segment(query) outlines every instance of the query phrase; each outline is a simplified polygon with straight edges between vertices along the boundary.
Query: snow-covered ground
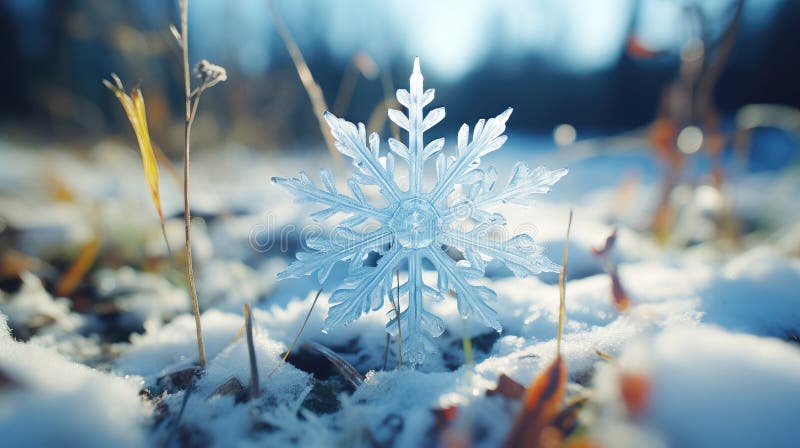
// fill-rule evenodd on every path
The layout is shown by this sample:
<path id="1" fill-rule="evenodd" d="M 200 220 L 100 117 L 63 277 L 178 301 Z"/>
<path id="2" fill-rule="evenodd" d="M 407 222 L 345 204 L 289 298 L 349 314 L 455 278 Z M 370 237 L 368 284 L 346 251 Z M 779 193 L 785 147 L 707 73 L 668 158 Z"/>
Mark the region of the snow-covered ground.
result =
<path id="1" fill-rule="evenodd" d="M 307 235 L 330 227 L 314 227 L 308 206 L 292 204 L 290 196 L 267 180 L 336 164 L 326 156 L 307 154 L 289 156 L 232 148 L 200 154 L 193 161 L 194 249 L 208 366 L 187 397 L 187 389 L 197 357 L 194 322 L 183 283 L 181 258 L 168 259 L 135 151 L 106 141 L 81 156 L 59 148 L 25 152 L 0 141 L 0 218 L 15 247 L 40 260 L 70 260 L 92 235 L 102 235 L 101 260 L 112 260 L 92 270 L 86 286 L 69 299 L 51 295 L 60 272 L 46 262 L 32 263 L 20 282 L 0 292 L 0 438 L 10 446 L 139 446 L 165 442 L 218 446 L 434 446 L 445 443 L 432 410 L 456 405 L 459 413 L 451 425 L 479 446 L 495 446 L 503 442 L 520 403 L 487 393 L 503 373 L 526 386 L 555 355 L 559 297 L 555 275 L 517 279 L 501 266 L 489 265 L 483 284 L 496 291 L 501 333 L 460 319 L 452 296 L 431 306 L 447 327 L 421 367 L 396 369 L 396 341 L 386 349 L 386 308 L 349 325 L 322 332 L 328 297 L 347 268 L 333 270 L 290 361 L 274 370 L 305 318 L 319 286 L 312 278 L 276 282 L 275 276 L 289 264 Z M 566 322 L 562 351 L 570 374 L 569 396 L 588 396 L 579 418 L 587 436 L 604 446 L 793 446 L 800 438 L 795 420 L 800 408 L 800 228 L 800 176 L 794 173 L 737 174 L 729 185 L 734 213 L 751 230 L 733 246 L 709 237 L 712 213 L 723 199 L 701 186 L 685 193 L 685 227 L 678 234 L 690 247 L 659 246 L 646 232 L 657 192 L 658 168 L 647 152 L 630 152 L 577 159 L 566 150 L 526 152 L 527 140 L 510 132 L 509 148 L 489 158 L 502 174 L 517 160 L 570 169 L 570 173 L 532 208 L 504 208 L 510 229 L 530 230 L 552 260 L 560 262 L 569 210 L 574 209 L 566 290 Z M 615 226 L 619 228 L 613 259 L 632 306 L 621 313 L 612 302 L 610 280 L 590 248 L 601 247 Z M 172 249 L 182 247 L 180 185 L 162 169 L 162 192 Z M 261 396 L 247 400 L 251 374 L 241 312 L 244 304 L 253 305 L 254 345 L 260 378 Z M 354 386 L 313 345 L 331 348 L 364 375 Z M 633 375 L 645 387 L 639 404 L 633 408 L 621 390 Z M 466 366 L 461 342 L 465 331 L 473 339 L 474 367 Z M 53 184 L 69 190 L 74 198 L 56 201 Z M 625 179 L 638 179 L 621 200 Z M 426 271 L 426 283 L 435 284 L 437 274 Z"/>

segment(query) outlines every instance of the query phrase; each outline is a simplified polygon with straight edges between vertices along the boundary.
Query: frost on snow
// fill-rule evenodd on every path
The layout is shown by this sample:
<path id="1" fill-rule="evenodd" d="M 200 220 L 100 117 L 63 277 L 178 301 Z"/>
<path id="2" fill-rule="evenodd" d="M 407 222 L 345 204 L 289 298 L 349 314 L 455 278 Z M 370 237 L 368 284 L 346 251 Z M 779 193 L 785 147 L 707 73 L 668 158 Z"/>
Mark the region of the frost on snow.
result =
<path id="1" fill-rule="evenodd" d="M 272 178 L 297 197 L 297 201 L 323 204 L 325 208 L 311 215 L 315 220 L 324 220 L 339 212 L 350 215 L 328 235 L 310 238 L 306 242 L 311 251 L 298 253 L 296 261 L 278 275 L 279 279 L 315 274 L 323 284 L 336 263 L 349 260 L 349 270 L 343 286 L 332 293 L 325 329 L 352 322 L 368 311 L 381 309 L 387 296 L 402 309 L 400 320 L 404 356 L 413 364 L 420 364 L 432 346 L 430 338 L 439 336 L 444 330 L 443 320 L 425 309 L 425 300 L 439 300 L 453 290 L 460 315 L 501 331 L 501 326 L 490 303 L 496 300 L 496 292 L 475 282 L 483 277 L 487 261 L 498 260 L 520 278 L 545 271 L 556 272 L 559 267 L 545 257 L 530 235 L 520 234 L 507 239 L 492 237 L 504 229 L 506 219 L 498 213 L 488 211 L 494 205 L 502 203 L 528 204 L 534 195 L 544 193 L 566 173 L 566 169 L 550 171 L 542 167 L 531 169 L 524 163 L 516 163 L 507 185 L 496 186 L 496 169 L 480 169 L 480 159 L 500 148 L 506 140 L 505 123 L 512 112 L 510 108 L 494 118 L 477 121 L 470 139 L 469 128 L 465 123 L 458 131 L 456 157 L 444 155 L 444 138 L 424 143 L 423 134 L 445 118 L 445 108 L 436 108 L 424 115 L 423 110 L 434 98 L 434 89 L 423 90 L 423 79 L 417 58 L 410 80 L 410 90 L 397 90 L 397 101 L 408 109 L 408 115 L 390 108 L 388 117 L 408 134 L 408 144 L 389 138 L 390 152 L 381 158 L 379 136 L 373 132 L 368 139 L 363 123 L 356 125 L 326 112 L 325 117 L 340 152 L 353 160 L 354 176 L 347 182 L 352 196 L 338 192 L 331 171 L 321 170 L 322 189 L 304 172 L 292 179 Z M 370 204 L 361 186 L 376 186 L 389 205 L 380 207 Z M 435 158 L 436 183 L 430 190 L 423 187 L 425 161 Z M 403 189 L 396 181 L 395 158 L 403 159 L 408 168 L 408 189 Z M 423 259 L 429 261 L 438 273 L 438 284 L 434 287 L 422 282 Z M 402 266 L 407 268 L 408 279 L 396 289 L 392 287 L 393 275 Z M 390 310 L 387 331 L 397 332 L 396 312 Z M 453 247 L 463 254 L 464 259 L 457 262 L 444 249 Z M 371 252 L 381 255 L 375 266 L 366 265 L 365 260 Z"/>

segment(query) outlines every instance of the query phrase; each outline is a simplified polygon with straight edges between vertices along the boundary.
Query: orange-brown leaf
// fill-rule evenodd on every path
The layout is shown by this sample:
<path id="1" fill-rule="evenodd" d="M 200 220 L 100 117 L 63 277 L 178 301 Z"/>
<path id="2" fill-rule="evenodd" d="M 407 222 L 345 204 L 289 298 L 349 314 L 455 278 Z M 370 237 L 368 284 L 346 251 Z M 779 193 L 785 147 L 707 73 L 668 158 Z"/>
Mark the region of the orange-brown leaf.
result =
<path id="1" fill-rule="evenodd" d="M 670 163 L 674 163 L 676 157 L 680 157 L 680 153 L 676 150 L 676 140 L 678 133 L 678 129 L 674 121 L 668 118 L 663 117 L 657 119 L 652 123 L 649 134 L 649 138 L 651 145 L 655 148 L 657 156 Z"/>
<path id="2" fill-rule="evenodd" d="M 627 310 L 630 306 L 631 302 L 629 297 L 625 291 L 622 285 L 617 272 L 615 268 L 609 273 L 611 278 L 611 292 L 615 307 L 621 312 Z"/>
<path id="3" fill-rule="evenodd" d="M 61 278 L 56 286 L 55 290 L 56 296 L 67 296 L 75 290 L 91 267 L 98 255 L 101 243 L 99 236 L 93 236 L 81 249 L 78 256 Z"/>
<path id="4" fill-rule="evenodd" d="M 650 383 L 647 377 L 641 374 L 623 373 L 620 376 L 620 386 L 621 394 L 629 415 L 634 418 L 642 416 L 646 411 L 649 404 L 650 396 Z"/>
<path id="5" fill-rule="evenodd" d="M 535 378 L 533 382 L 526 392 L 524 397 L 522 409 L 518 413 L 513 426 L 504 444 L 505 448 L 520 447 L 538 447 L 542 445 L 541 437 L 544 430 L 552 424 L 559 411 L 566 390 L 567 374 L 566 366 L 560 353 L 553 362 Z"/>
<path id="6" fill-rule="evenodd" d="M 18 277 L 22 272 L 35 270 L 42 265 L 42 261 L 34 257 L 29 256 L 13 249 L 8 249 L 0 254 L 0 278 Z"/>
<path id="7" fill-rule="evenodd" d="M 634 35 L 628 38 L 626 45 L 626 51 L 631 57 L 642 59 L 651 58 L 659 55 L 663 52 L 652 50 L 644 46 L 638 38 Z"/>
<path id="8" fill-rule="evenodd" d="M 446 448 L 467 448 L 471 446 L 469 434 L 464 428 L 452 425 L 458 417 L 458 408 L 452 405 L 444 408 L 439 408 L 432 410 L 434 416 L 435 424 L 434 431 L 435 429 L 439 442 L 439 446 Z"/>
<path id="9" fill-rule="evenodd" d="M 564 444 L 562 448 L 601 448 L 601 445 L 587 436 L 582 436 L 571 440 Z"/>
<path id="10" fill-rule="evenodd" d="M 485 391 L 487 396 L 492 396 L 499 395 L 509 399 L 521 399 L 525 393 L 525 387 L 511 378 L 504 374 L 500 374 L 496 388 Z"/>
<path id="11" fill-rule="evenodd" d="M 615 227 L 611 234 L 607 237 L 604 245 L 602 248 L 598 248 L 592 247 L 591 249 L 594 255 L 598 257 L 603 257 L 607 256 L 614 247 L 617 239 L 617 235 L 618 229 Z"/>

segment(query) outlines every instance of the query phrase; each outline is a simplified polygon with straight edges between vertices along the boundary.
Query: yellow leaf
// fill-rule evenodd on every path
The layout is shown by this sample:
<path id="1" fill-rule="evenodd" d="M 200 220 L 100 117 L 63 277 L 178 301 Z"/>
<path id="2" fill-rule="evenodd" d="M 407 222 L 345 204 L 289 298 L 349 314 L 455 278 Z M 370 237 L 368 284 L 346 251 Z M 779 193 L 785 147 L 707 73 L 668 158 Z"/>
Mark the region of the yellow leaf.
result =
<path id="1" fill-rule="evenodd" d="M 116 74 L 111 74 L 115 84 L 103 79 L 103 84 L 113 92 L 120 102 L 130 122 L 136 136 L 142 159 L 145 177 L 147 183 L 151 193 L 152 199 L 158 214 L 167 247 L 169 249 L 164 226 L 164 220 L 159 191 L 159 179 L 158 166 L 149 134 L 145 106 L 142 93 L 139 88 L 135 88 L 130 95 L 126 93 L 121 81 Z"/>
<path id="2" fill-rule="evenodd" d="M 145 110 L 145 106 L 141 91 L 138 87 L 132 93 L 133 104 L 136 116 L 136 124 L 132 121 L 138 141 L 143 163 L 144 171 L 146 180 L 151 191 L 152 197 L 161 221 L 163 222 L 163 216 L 159 193 L 159 188 L 158 167 L 151 142 L 149 134 Z"/>

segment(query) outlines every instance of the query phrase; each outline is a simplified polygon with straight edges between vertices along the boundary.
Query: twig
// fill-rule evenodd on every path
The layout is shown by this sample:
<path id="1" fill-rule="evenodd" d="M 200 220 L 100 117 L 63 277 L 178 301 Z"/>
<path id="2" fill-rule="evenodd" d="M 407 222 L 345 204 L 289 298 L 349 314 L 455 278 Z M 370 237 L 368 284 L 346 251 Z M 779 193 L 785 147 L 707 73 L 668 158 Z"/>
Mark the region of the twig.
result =
<path id="1" fill-rule="evenodd" d="M 300 49 L 282 19 L 275 5 L 273 0 L 268 0 L 269 5 L 274 24 L 287 49 L 294 64 L 299 77 L 307 93 L 319 125 L 322 134 L 330 152 L 335 160 L 341 160 L 341 156 L 335 147 L 335 143 L 324 118 L 324 113 L 329 109 L 325 100 L 322 90 L 315 80 L 304 58 Z"/>
<path id="2" fill-rule="evenodd" d="M 364 377 L 349 363 L 329 348 L 315 342 L 303 343 L 303 348 L 315 351 L 323 356 L 334 365 L 339 372 L 354 388 L 358 388 L 364 381 Z"/>
<path id="3" fill-rule="evenodd" d="M 559 296 L 560 300 L 557 339 L 557 353 L 560 355 L 561 342 L 562 338 L 565 315 L 565 301 L 566 279 L 566 272 L 568 256 L 569 240 L 573 215 L 573 211 L 571 208 L 570 210 L 563 254 L 562 268 L 559 277 Z"/>
<path id="4" fill-rule="evenodd" d="M 180 425 L 183 416 L 189 400 L 194 389 L 193 384 L 190 384 L 185 393 L 182 402 L 179 412 L 175 420 L 175 423 L 172 429 L 168 434 L 166 442 L 164 446 L 170 446 L 171 442 L 175 435 Z"/>
<path id="5" fill-rule="evenodd" d="M 250 395 L 251 399 L 258 396 L 260 392 L 259 377 L 255 352 L 253 338 L 252 318 L 250 306 L 249 304 L 245 304 L 243 310 L 245 320 L 246 338 L 247 343 L 251 374 Z"/>
<path id="6" fill-rule="evenodd" d="M 390 341 L 391 336 L 387 331 L 386 336 L 386 342 L 385 346 L 384 357 L 383 370 L 386 371 L 388 366 L 388 360 Z"/>
<path id="7" fill-rule="evenodd" d="M 402 354 L 402 336 L 401 323 L 400 300 L 400 275 L 399 268 L 396 272 L 396 276 L 397 290 L 396 301 L 393 301 L 393 305 L 395 312 L 397 325 L 398 343 L 398 360 L 397 369 L 401 369 L 403 361 Z"/>
<path id="8" fill-rule="evenodd" d="M 181 26 L 181 43 L 183 66 L 185 100 L 184 157 L 184 180 L 183 184 L 185 232 L 186 273 L 189 292 L 191 297 L 195 322 L 200 365 L 203 369 L 206 364 L 206 356 L 201 325 L 199 303 L 196 291 L 192 262 L 191 241 L 191 215 L 189 203 L 189 178 L 190 156 L 190 144 L 191 128 L 198 101 L 193 101 L 189 69 L 188 42 L 188 0 L 180 0 Z"/>
<path id="9" fill-rule="evenodd" d="M 337 115 L 341 115 L 346 112 L 352 99 L 358 78 L 358 70 L 353 59 L 351 61 L 347 66 L 340 82 L 333 106 L 333 112 Z"/>
<path id="10" fill-rule="evenodd" d="M 469 336 L 469 332 L 468 317 L 462 317 L 462 347 L 464 352 L 465 360 L 465 364 L 470 372 L 473 370 L 474 362 L 473 350 L 472 341 Z"/>
<path id="11" fill-rule="evenodd" d="M 321 285 L 305 318 L 296 336 L 290 345 L 288 349 L 283 357 L 277 366 L 268 374 L 268 378 L 272 376 L 287 360 L 295 345 L 299 339 L 307 324 L 311 314 L 323 290 Z"/>

